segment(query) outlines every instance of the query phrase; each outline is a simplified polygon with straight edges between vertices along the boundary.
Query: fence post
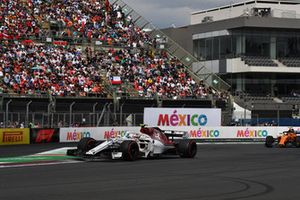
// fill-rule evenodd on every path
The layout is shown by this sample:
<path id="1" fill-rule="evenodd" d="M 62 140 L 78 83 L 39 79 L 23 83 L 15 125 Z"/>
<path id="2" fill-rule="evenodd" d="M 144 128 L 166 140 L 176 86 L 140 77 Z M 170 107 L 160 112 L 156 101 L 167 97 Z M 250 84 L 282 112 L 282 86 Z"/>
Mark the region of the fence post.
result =
<path id="1" fill-rule="evenodd" d="M 72 113 L 73 105 L 76 103 L 74 102 L 73 101 L 69 108 L 70 109 L 70 113 L 68 114 L 70 114 L 69 119 L 69 125 L 71 128 L 72 124 Z"/>
<path id="2" fill-rule="evenodd" d="M 10 99 L 6 104 L 6 111 L 5 124 L 5 128 L 9 127 L 8 126 L 8 113 L 9 109 L 8 108 L 9 104 L 13 101 Z"/>
<path id="3" fill-rule="evenodd" d="M 125 103 L 124 101 L 120 107 L 120 122 L 119 126 L 122 126 L 123 122 L 122 118 L 123 120 L 123 107 Z"/>
<path id="4" fill-rule="evenodd" d="M 29 107 L 32 102 L 33 101 L 29 101 L 26 105 L 26 120 L 25 127 L 28 127 L 29 121 Z"/>
<path id="5" fill-rule="evenodd" d="M 97 125 L 96 124 L 96 106 L 98 105 L 97 101 L 93 106 L 93 126 Z"/>

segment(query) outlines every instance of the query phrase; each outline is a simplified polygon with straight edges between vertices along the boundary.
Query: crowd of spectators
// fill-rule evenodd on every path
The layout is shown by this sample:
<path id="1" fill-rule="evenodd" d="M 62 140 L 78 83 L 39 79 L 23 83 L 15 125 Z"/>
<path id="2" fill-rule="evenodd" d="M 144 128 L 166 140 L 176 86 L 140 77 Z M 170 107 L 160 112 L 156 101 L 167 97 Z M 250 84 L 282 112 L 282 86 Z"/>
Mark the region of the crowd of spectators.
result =
<path id="1" fill-rule="evenodd" d="M 21 38 L 24 38 L 32 36 L 38 36 L 40 31 L 38 24 L 31 10 L 33 5 L 31 0 L 27 1 L 15 0 L 1 0 L 0 7 L 0 39 L 6 39 L 17 40 Z"/>
<path id="2" fill-rule="evenodd" d="M 160 54 L 154 55 L 149 51 L 146 52 L 142 51 L 132 53 L 127 49 L 111 49 L 94 52 L 88 48 L 83 50 L 72 47 L 66 47 L 50 45 L 24 44 L 21 43 L 17 44 L 13 43 L 8 45 L 2 45 L 0 49 L 0 77 L 3 81 L 0 87 L 3 91 L 7 91 L 8 87 L 14 93 L 30 95 L 34 94 L 36 95 L 49 93 L 55 96 L 107 96 L 103 87 L 103 79 L 109 80 L 113 76 L 120 76 L 123 83 L 129 84 L 138 92 L 139 96 L 148 97 L 158 96 L 172 98 L 199 97 L 205 98 L 210 94 L 214 94 L 215 91 L 207 87 L 202 83 L 196 83 L 189 75 L 185 67 L 175 58 L 170 58 L 166 53 L 160 52 Z"/>
<path id="3" fill-rule="evenodd" d="M 2 81 L 0 85 L 0 92 L 12 92 L 22 94 L 50 94 L 56 96 L 84 96 L 99 95 L 106 96 L 107 94 L 102 84 L 113 76 L 120 76 L 122 80 L 132 86 L 139 96 L 152 97 L 156 95 L 169 98 L 199 97 L 204 98 L 210 95 L 220 97 L 219 93 L 211 88 L 207 87 L 201 82 L 197 82 L 191 78 L 186 69 L 178 59 L 171 57 L 164 51 L 148 47 L 155 44 L 146 33 L 134 25 L 130 16 L 125 15 L 117 4 L 111 5 L 108 0 L 31 0 L 25 1 L 17 0 L 2 0 L 0 6 L 0 77 Z M 74 39 L 85 37 L 88 41 L 97 40 L 112 47 L 97 52 L 91 48 L 79 49 L 73 46 L 65 46 L 37 43 L 28 39 L 32 36 L 38 37 L 44 36 L 48 37 L 49 31 L 42 28 L 44 23 L 54 23 L 59 24 L 60 29 L 55 31 L 55 35 Z M 114 45 L 127 47 L 115 49 Z"/>
<path id="4" fill-rule="evenodd" d="M 0 52 L 0 77 L 3 79 L 2 88 L 10 88 L 14 93 L 30 95 L 48 94 L 49 93 L 55 96 L 70 96 L 105 95 L 101 84 L 102 82 L 100 71 L 95 68 L 96 63 L 91 63 L 92 58 L 82 55 L 81 51 L 73 47 L 68 48 L 57 46 L 40 45 L 32 44 L 11 44 L 7 45 L 2 45 Z"/>
<path id="5" fill-rule="evenodd" d="M 48 37 L 62 38 L 67 40 L 80 41 L 83 37 L 88 41 L 98 41 L 102 44 L 135 47 L 142 47 L 151 42 L 151 40 L 146 33 L 134 25 L 130 16 L 126 16 L 122 11 L 120 6 L 116 4 L 111 5 L 108 0 L 49 0 L 45 1 L 41 0 L 30 0 L 26 1 L 20 0 L 2 0 L 0 10 L 0 21 L 1 25 L 0 34 L 0 38 L 7 38 L 12 39 L 27 38 L 31 36 L 44 39 Z M 52 30 L 51 25 L 57 27 Z M 49 27 L 43 29 L 42 26 Z"/>
<path id="6" fill-rule="evenodd" d="M 166 52 L 162 51 L 156 52 L 148 51 L 132 52 L 126 49 L 116 50 L 114 49 L 110 49 L 105 59 L 112 62 L 103 66 L 107 71 L 107 77 L 114 76 L 122 76 L 124 81 L 131 83 L 140 96 L 147 97 L 152 97 L 155 95 L 162 97 L 172 98 L 177 99 L 177 98 L 198 97 L 206 98 L 210 94 L 218 94 L 212 89 L 207 87 L 202 83 L 197 83 L 191 77 L 182 63 L 178 59 L 169 57 Z"/>

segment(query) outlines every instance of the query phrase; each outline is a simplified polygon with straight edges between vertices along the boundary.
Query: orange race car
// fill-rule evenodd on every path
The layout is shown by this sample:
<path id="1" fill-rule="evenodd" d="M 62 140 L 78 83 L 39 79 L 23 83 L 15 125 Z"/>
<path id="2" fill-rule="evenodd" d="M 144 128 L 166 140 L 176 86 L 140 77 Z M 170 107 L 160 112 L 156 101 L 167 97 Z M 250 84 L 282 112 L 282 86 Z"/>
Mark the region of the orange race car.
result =
<path id="1" fill-rule="evenodd" d="M 267 136 L 265 142 L 265 146 L 270 148 L 271 147 L 275 146 L 282 147 L 300 147 L 300 132 L 296 132 L 294 129 L 290 128 L 288 129 L 290 130 L 282 132 L 278 136 L 276 140 L 273 136 Z"/>

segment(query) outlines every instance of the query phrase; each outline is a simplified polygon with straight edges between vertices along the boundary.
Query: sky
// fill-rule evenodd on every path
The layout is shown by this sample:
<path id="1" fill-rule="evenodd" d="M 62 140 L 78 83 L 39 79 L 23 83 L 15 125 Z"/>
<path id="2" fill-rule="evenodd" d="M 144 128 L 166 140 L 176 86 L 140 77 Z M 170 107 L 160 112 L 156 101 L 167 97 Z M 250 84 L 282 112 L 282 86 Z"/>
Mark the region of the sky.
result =
<path id="1" fill-rule="evenodd" d="M 184 26 L 190 24 L 190 14 L 193 12 L 212 8 L 227 5 L 234 3 L 243 2 L 247 0 L 122 0 L 126 3 L 146 19 L 151 22 L 155 26 L 159 28 L 164 28 L 173 26 L 178 27 Z"/>

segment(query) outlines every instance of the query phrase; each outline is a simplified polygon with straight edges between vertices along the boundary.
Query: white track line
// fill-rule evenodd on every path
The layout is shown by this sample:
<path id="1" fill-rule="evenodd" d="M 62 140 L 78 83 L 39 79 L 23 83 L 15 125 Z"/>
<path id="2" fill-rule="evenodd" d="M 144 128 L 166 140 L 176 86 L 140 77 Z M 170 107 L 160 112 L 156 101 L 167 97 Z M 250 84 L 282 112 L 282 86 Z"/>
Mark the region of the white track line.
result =
<path id="1" fill-rule="evenodd" d="M 1 165 L 1 164 L 5 164 L 3 163 L 0 164 L 0 169 L 3 168 L 12 168 L 25 167 L 42 166 L 57 165 L 64 164 L 68 164 L 79 163 L 83 161 L 75 160 L 65 160 L 67 161 L 59 162 L 55 162 L 39 163 L 29 163 L 25 164 L 27 163 L 18 164 L 8 165 L 10 164 L 5 165 Z"/>
<path id="2" fill-rule="evenodd" d="M 56 149 L 55 149 L 39 153 L 35 154 L 36 155 L 46 155 L 57 154 L 66 155 L 67 150 L 70 149 L 76 149 L 76 147 L 64 147 Z"/>
<path id="3" fill-rule="evenodd" d="M 48 162 L 44 160 L 42 162 L 30 163 L 19 163 L 4 162 L 0 162 L 0 168 L 7 168 L 20 167 L 39 166 L 55 165 L 62 164 L 67 164 L 78 163 L 83 162 L 78 160 L 73 160 L 71 157 L 70 159 L 62 160 L 48 161 Z M 60 148 L 47 151 L 38 153 L 32 155 L 24 156 L 20 156 L 21 161 L 22 159 L 22 157 L 32 157 L 33 161 L 35 156 L 47 156 L 51 157 L 54 155 L 61 156 L 65 156 L 68 149 L 74 149 L 77 147 L 62 147 L 64 148 Z M 14 160 L 19 158 L 12 158 Z"/>

